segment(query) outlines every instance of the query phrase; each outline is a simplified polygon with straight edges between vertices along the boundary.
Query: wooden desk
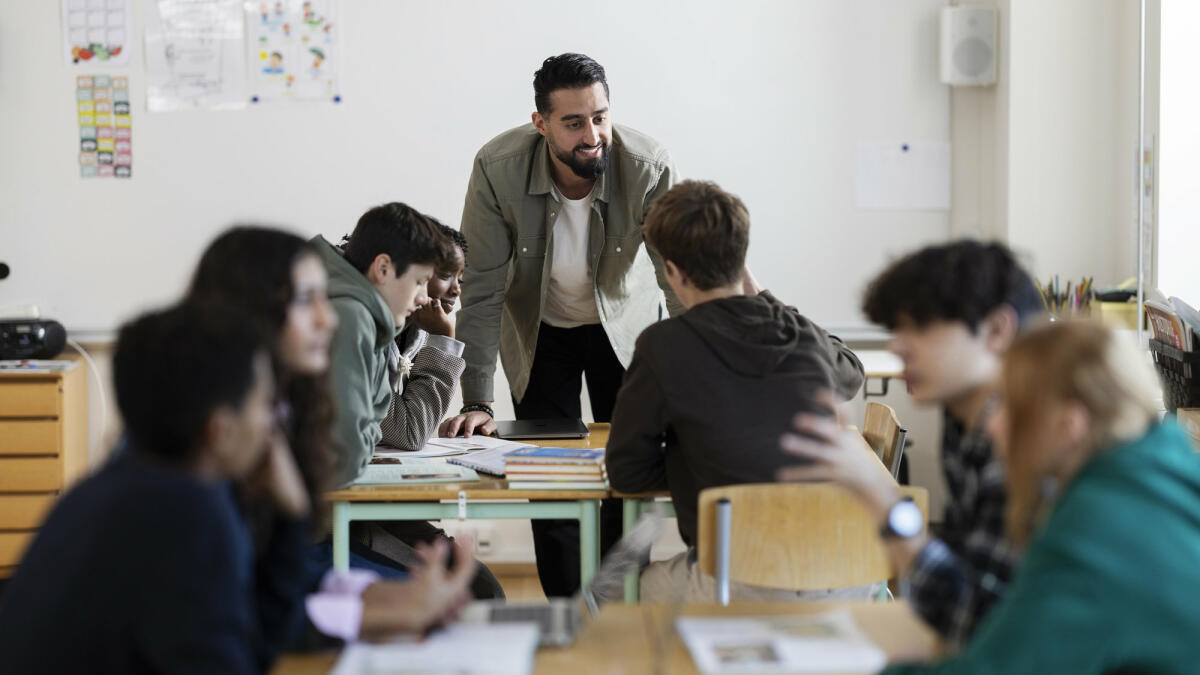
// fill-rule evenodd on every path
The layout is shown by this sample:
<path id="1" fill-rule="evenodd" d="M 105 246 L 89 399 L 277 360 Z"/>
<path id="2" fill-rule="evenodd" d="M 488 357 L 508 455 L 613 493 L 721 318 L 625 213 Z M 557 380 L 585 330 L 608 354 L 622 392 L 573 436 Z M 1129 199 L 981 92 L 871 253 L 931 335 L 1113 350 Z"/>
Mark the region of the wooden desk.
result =
<path id="1" fill-rule="evenodd" d="M 660 673 L 668 675 L 691 675 L 698 672 L 684 644 L 675 633 L 667 607 L 655 605 L 628 605 L 608 604 L 594 622 L 586 628 L 574 646 L 563 649 L 549 648 L 538 650 L 534 671 L 535 675 L 615 675 Z M 737 603 L 723 608 L 717 605 L 685 605 L 678 615 L 693 616 L 747 616 L 808 614 L 846 607 L 867 636 L 886 652 L 889 662 L 925 662 L 941 655 L 941 645 L 934 632 L 916 617 L 905 602 L 885 603 Z M 272 671 L 276 675 L 304 675 L 328 672 L 336 662 L 337 655 L 333 653 L 284 656 Z M 656 638 L 666 634 L 665 648 L 661 651 L 662 669 L 655 669 Z"/>
<path id="2" fill-rule="evenodd" d="M 434 520 L 459 518 L 496 519 L 577 519 L 580 523 L 581 578 L 584 584 L 594 575 L 599 563 L 599 520 L 600 500 L 610 495 L 609 490 L 511 490 L 504 479 L 484 478 L 476 482 L 397 485 L 359 485 L 326 494 L 333 511 L 333 563 L 335 569 L 344 570 L 349 567 L 349 522 L 356 520 Z M 559 439 L 536 441 L 536 445 L 575 448 L 603 448 L 608 440 L 609 424 L 591 424 L 589 437 L 582 439 Z"/>

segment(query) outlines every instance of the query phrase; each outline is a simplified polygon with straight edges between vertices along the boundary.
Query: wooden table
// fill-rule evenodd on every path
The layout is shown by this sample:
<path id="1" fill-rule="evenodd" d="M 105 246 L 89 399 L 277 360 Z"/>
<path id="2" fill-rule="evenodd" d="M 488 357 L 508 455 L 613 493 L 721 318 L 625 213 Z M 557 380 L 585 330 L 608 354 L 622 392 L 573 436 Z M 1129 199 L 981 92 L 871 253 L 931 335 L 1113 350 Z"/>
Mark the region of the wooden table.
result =
<path id="1" fill-rule="evenodd" d="M 698 672 L 685 646 L 673 629 L 671 608 L 658 605 L 630 605 L 608 604 L 572 647 L 540 649 L 536 657 L 534 673 L 538 675 L 617 675 L 661 673 L 667 675 L 691 675 Z M 715 605 L 686 605 L 677 610 L 679 616 L 730 616 L 799 615 L 848 608 L 863 632 L 887 654 L 889 662 L 924 662 L 940 656 L 942 647 L 934 632 L 916 617 L 906 603 L 736 603 L 725 608 Z M 305 675 L 328 672 L 336 661 L 336 653 L 285 655 L 272 671 L 276 675 Z M 655 651 L 662 661 L 661 668 L 655 668 Z"/>
<path id="2" fill-rule="evenodd" d="M 333 531 L 333 564 L 335 569 L 346 570 L 349 565 L 349 523 L 355 520 L 416 520 L 465 519 L 577 519 L 580 524 L 581 579 L 584 584 L 594 575 L 599 563 L 599 522 L 600 500 L 610 495 L 608 490 L 512 490 L 504 479 L 484 478 L 480 481 L 457 483 L 427 483 L 384 485 L 358 485 L 326 494 L 326 498 L 332 503 Z M 608 439 L 609 424 L 591 424 L 589 436 L 583 439 L 559 439 L 535 441 L 536 445 L 575 448 L 604 448 Z"/>

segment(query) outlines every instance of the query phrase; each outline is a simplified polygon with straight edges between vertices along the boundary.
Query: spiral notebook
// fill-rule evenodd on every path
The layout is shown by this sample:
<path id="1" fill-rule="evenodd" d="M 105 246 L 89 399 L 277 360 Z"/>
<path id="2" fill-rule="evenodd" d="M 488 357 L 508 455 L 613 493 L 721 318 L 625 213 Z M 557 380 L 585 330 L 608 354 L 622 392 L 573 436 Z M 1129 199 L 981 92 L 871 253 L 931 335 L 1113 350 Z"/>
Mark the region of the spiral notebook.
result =
<path id="1" fill-rule="evenodd" d="M 535 446 L 527 444 L 515 443 L 507 443 L 502 445 L 498 445 L 482 450 L 473 451 L 467 454 L 446 458 L 449 462 L 472 469 L 478 472 L 501 477 L 505 476 L 505 455 L 511 452 Z"/>

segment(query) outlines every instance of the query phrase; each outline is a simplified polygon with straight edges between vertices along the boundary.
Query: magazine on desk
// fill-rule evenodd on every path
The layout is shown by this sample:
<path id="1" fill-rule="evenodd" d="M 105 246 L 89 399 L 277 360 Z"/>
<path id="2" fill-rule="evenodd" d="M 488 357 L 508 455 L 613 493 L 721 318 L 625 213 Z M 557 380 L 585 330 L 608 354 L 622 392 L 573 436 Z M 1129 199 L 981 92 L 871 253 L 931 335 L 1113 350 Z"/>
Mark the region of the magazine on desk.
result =
<path id="1" fill-rule="evenodd" d="M 799 615 L 725 617 L 681 617 L 676 620 L 676 628 L 699 670 L 707 675 L 723 675 L 727 673 L 855 673 L 876 672 L 886 664 L 886 654 L 863 634 L 849 612 L 845 609 L 819 614 Z"/>
<path id="2" fill-rule="evenodd" d="M 353 484 L 358 485 L 415 483 L 468 482 L 480 480 L 478 474 L 472 469 L 452 464 L 442 459 L 428 458 L 386 458 L 375 457 Z"/>
<path id="3" fill-rule="evenodd" d="M 450 673 L 465 675 L 524 675 L 532 671 L 540 630 L 536 623 L 495 623 L 479 625 L 457 624 L 433 633 L 425 639 L 379 644 L 354 643 L 346 646 L 331 675 L 377 675 L 427 673 Z"/>

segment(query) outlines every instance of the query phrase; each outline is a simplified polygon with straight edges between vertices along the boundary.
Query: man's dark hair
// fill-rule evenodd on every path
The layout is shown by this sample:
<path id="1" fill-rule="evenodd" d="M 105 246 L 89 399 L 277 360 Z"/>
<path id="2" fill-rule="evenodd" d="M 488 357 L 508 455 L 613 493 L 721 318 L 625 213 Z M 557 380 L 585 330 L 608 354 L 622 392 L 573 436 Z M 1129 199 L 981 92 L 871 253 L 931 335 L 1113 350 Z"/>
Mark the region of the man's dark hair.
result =
<path id="1" fill-rule="evenodd" d="M 205 427 L 214 411 L 222 406 L 241 407 L 254 383 L 253 363 L 256 355 L 268 353 L 261 333 L 243 312 L 221 304 L 187 302 L 166 310 L 145 314 L 122 326 L 113 358 L 114 385 L 118 404 L 130 440 L 137 451 L 177 464 L 192 459 L 200 448 Z"/>
<path id="2" fill-rule="evenodd" d="M 540 69 L 535 72 L 533 84 L 535 96 L 534 102 L 537 111 L 544 116 L 551 112 L 550 97 L 552 92 L 562 89 L 580 89 L 599 83 L 603 86 L 606 98 L 610 98 L 609 89 L 604 68 L 598 63 L 586 55 L 574 53 L 566 53 L 545 59 Z"/>
<path id="3" fill-rule="evenodd" d="M 363 274 L 380 254 L 386 254 L 391 258 L 397 278 L 412 264 L 428 264 L 438 267 L 454 257 L 452 242 L 441 233 L 432 220 L 404 203 L 392 202 L 371 209 L 362 215 L 352 233 L 342 239 L 344 258 Z"/>
<path id="4" fill-rule="evenodd" d="M 1013 308 L 1021 325 L 1044 312 L 1041 299 L 1030 277 L 1019 264 L 1010 249 L 999 243 L 983 243 L 971 240 L 961 240 L 952 243 L 926 247 L 893 263 L 869 284 L 863 302 L 863 311 L 871 321 L 891 329 L 904 317 L 921 326 L 937 320 L 962 321 L 973 333 L 988 314 L 1005 304 Z"/>
<path id="5" fill-rule="evenodd" d="M 702 291 L 730 285 L 742 277 L 749 240 L 749 214 L 742 201 L 711 182 L 687 180 L 674 186 L 655 201 L 645 220 L 643 232 L 647 243 L 656 249 L 663 258 L 672 262 Z"/>

